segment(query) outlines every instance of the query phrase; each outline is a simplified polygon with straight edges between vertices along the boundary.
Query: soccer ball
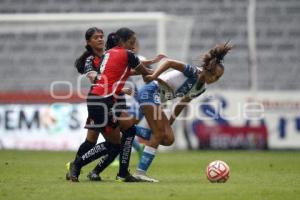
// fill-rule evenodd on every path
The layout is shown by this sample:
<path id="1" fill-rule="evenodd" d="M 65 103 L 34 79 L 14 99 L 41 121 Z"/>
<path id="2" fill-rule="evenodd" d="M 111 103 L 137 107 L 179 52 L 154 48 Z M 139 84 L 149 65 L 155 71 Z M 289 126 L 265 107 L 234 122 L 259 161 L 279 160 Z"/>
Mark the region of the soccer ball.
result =
<path id="1" fill-rule="evenodd" d="M 229 166 L 223 161 L 219 160 L 217 160 L 208 164 L 208 165 L 206 169 L 206 175 L 209 181 L 213 183 L 224 183 L 228 180 L 229 176 L 230 170 Z"/>

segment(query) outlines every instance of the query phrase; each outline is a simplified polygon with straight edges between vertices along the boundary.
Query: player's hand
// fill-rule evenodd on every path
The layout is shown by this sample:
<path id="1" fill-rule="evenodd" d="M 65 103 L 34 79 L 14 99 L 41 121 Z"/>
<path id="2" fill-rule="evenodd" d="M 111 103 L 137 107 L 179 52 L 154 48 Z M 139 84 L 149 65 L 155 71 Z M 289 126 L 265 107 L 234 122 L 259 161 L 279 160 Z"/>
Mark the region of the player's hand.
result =
<path id="1" fill-rule="evenodd" d="M 153 63 L 155 63 L 160 62 L 163 58 L 167 58 L 168 57 L 164 54 L 159 54 L 153 59 Z"/>
<path id="2" fill-rule="evenodd" d="M 143 78 L 144 82 L 148 83 L 156 79 L 155 78 L 153 75 L 145 75 L 147 76 L 143 76 Z"/>
<path id="3" fill-rule="evenodd" d="M 123 93 L 128 95 L 133 96 L 134 95 L 134 91 L 130 88 L 123 88 L 122 91 Z"/>

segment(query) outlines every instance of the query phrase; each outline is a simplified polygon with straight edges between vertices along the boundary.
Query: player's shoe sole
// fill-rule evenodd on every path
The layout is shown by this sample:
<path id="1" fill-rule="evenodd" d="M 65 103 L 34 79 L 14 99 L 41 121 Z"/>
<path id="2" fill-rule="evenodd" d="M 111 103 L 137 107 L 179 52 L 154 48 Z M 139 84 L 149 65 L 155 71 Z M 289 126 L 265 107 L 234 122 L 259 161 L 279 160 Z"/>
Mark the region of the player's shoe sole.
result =
<path id="1" fill-rule="evenodd" d="M 136 174 L 132 175 L 137 179 L 141 180 L 139 181 L 142 182 L 146 182 L 157 183 L 160 181 L 153 178 L 147 176 L 143 174 L 134 173 Z"/>
<path id="2" fill-rule="evenodd" d="M 141 182 L 140 179 L 138 179 L 133 176 L 129 173 L 124 177 L 120 177 L 118 174 L 116 177 L 116 181 L 119 182 Z"/>

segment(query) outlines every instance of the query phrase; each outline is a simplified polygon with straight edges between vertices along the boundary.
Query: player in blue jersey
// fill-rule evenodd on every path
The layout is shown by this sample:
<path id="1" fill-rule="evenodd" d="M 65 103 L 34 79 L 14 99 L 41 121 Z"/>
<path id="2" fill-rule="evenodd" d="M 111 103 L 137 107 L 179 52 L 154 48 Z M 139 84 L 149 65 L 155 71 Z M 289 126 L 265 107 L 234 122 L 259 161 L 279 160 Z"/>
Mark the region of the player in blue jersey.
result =
<path id="1" fill-rule="evenodd" d="M 205 85 L 217 82 L 224 72 L 224 66 L 222 63 L 224 57 L 232 47 L 226 43 L 217 46 L 204 55 L 201 66 L 194 66 L 178 61 L 169 59 L 159 66 L 152 75 L 145 76 L 147 81 L 152 81 L 141 88 L 138 93 L 138 101 L 142 112 L 145 116 L 150 128 L 151 128 L 152 134 L 151 138 L 146 143 L 142 157 L 139 162 L 138 167 L 134 176 L 142 181 L 151 182 L 158 182 L 158 180 L 148 177 L 146 173 L 154 158 L 159 145 L 170 146 L 174 141 L 174 134 L 171 126 L 184 107 L 193 99 L 201 95 L 205 90 Z M 175 108 L 169 120 L 164 112 L 162 103 L 175 98 L 180 97 L 181 99 Z M 175 70 L 164 72 L 171 68 Z"/>

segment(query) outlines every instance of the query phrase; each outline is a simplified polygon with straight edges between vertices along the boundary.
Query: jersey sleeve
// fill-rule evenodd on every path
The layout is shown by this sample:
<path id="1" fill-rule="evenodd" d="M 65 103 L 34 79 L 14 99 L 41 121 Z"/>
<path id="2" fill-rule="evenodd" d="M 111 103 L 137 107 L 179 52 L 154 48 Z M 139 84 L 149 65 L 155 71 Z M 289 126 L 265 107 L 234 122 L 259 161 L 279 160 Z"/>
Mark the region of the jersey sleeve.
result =
<path id="1" fill-rule="evenodd" d="M 84 69 L 84 74 L 86 74 L 92 71 L 97 71 L 94 69 L 93 62 L 94 56 L 92 55 L 88 57 L 87 57 L 85 62 Z"/>
<path id="2" fill-rule="evenodd" d="M 134 68 L 138 66 L 140 64 L 140 60 L 133 52 L 129 51 L 127 51 L 128 55 L 128 65 L 130 68 Z"/>
<path id="3" fill-rule="evenodd" d="M 198 76 L 198 71 L 196 66 L 191 66 L 193 65 L 186 64 L 183 72 L 184 75 L 189 78 L 194 78 Z"/>

